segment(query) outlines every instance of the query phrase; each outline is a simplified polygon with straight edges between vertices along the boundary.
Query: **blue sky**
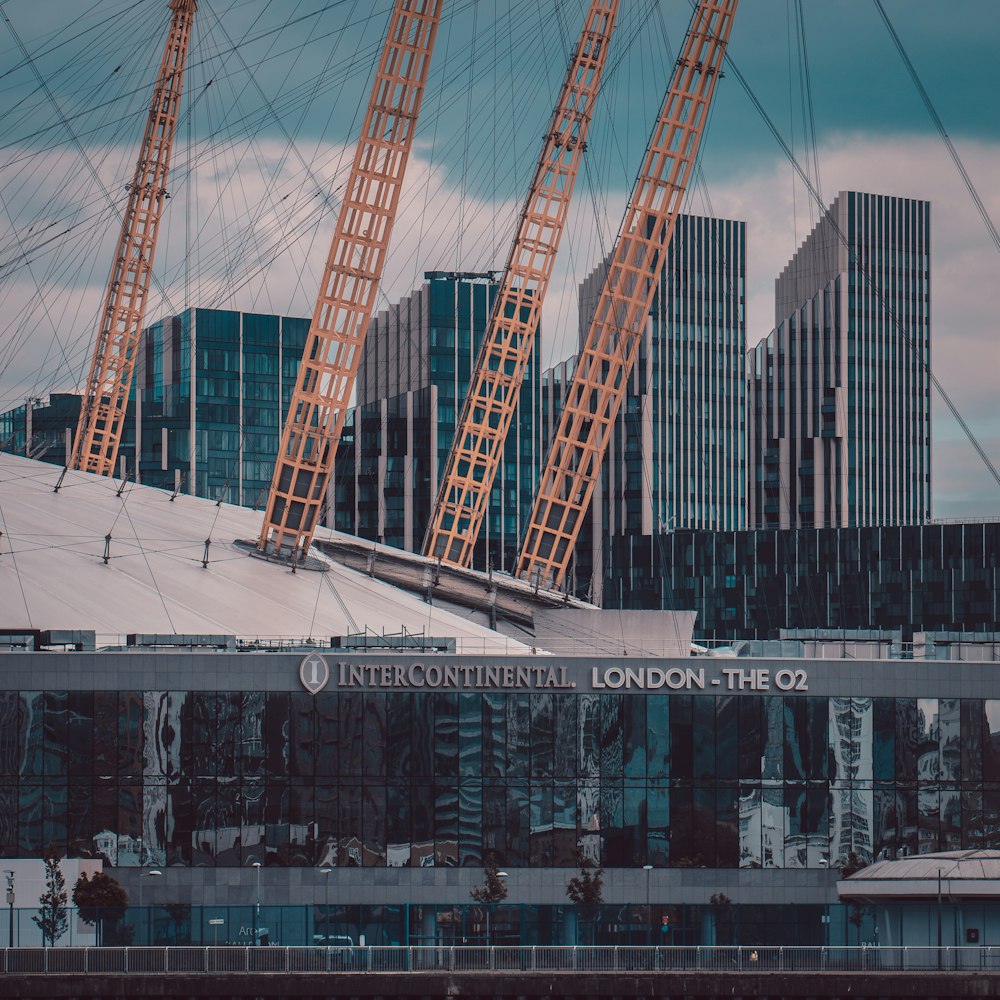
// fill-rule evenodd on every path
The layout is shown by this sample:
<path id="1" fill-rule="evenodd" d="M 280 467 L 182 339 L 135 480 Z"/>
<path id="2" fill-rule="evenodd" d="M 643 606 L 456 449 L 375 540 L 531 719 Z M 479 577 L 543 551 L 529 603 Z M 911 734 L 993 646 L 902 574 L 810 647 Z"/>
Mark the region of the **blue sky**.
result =
<path id="1" fill-rule="evenodd" d="M 186 284 L 199 302 L 308 314 L 333 224 L 337 191 L 390 7 L 387 0 L 200 0 L 187 92 L 194 113 L 181 126 L 171 185 L 172 200 L 156 263 L 160 285 L 150 309 L 161 313 L 183 301 Z M 115 193 L 129 176 L 167 21 L 166 0 L 0 0 L 5 15 L 36 62 L 52 100 L 23 60 L 6 22 L 0 22 L 0 259 L 30 262 L 0 276 L 0 405 L 80 381 L 116 230 L 108 203 L 89 170 Z M 935 369 L 996 461 L 1000 461 L 1000 414 L 993 385 L 1000 360 L 994 317 L 1000 313 L 998 257 L 871 0 L 742 0 L 729 52 L 774 123 L 809 170 L 817 159 L 824 202 L 845 186 L 932 199 Z M 447 0 L 393 257 L 382 289 L 386 304 L 418 283 L 425 268 L 499 268 L 585 5 L 580 0 Z M 546 361 L 569 354 L 575 335 L 575 285 L 609 247 L 691 10 L 685 0 L 623 2 L 607 85 L 592 128 L 586 167 L 543 322 Z M 748 224 L 748 342 L 757 342 L 773 324 L 773 279 L 809 230 L 818 213 L 732 72 L 719 91 L 701 161 L 705 180 L 690 194 L 688 210 L 744 219 Z M 994 220 L 1000 219 L 1000 116 L 995 103 L 995 59 L 1000 47 L 1000 3 L 990 0 L 884 0 L 885 8 Z M 935 401 L 936 513 L 949 516 L 998 512 L 999 493 Z M 805 84 L 811 88 L 816 150 L 806 143 Z M 797 27 L 800 9 L 810 73 L 804 76 Z M 61 112 L 86 152 L 88 167 L 59 117 Z"/>

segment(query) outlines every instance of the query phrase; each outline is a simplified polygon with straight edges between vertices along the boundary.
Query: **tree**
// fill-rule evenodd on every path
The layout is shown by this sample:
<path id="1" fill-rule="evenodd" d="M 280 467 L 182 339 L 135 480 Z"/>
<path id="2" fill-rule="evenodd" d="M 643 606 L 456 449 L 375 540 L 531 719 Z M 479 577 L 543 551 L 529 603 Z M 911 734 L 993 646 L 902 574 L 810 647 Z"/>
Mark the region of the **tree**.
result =
<path id="1" fill-rule="evenodd" d="M 847 879 L 868 865 L 858 857 L 857 852 L 851 851 L 846 858 L 840 856 L 833 866 L 838 869 L 841 879 Z M 853 901 L 849 904 L 848 913 L 848 920 L 855 928 L 859 932 L 866 916 L 874 916 L 874 907 Z"/>
<path id="2" fill-rule="evenodd" d="M 585 855 L 581 847 L 577 846 L 573 852 L 574 863 L 579 867 L 579 874 L 572 877 L 566 886 L 566 894 L 579 909 L 581 918 L 592 922 L 602 898 L 604 868 L 595 868 L 593 861 Z"/>
<path id="3" fill-rule="evenodd" d="M 486 940 L 487 945 L 492 944 L 490 928 L 490 917 L 492 905 L 502 901 L 507 897 L 507 889 L 496 863 L 495 857 L 492 857 L 484 869 L 484 882 L 482 886 L 474 887 L 471 891 L 472 900 L 485 904 L 485 914 Z"/>
<path id="4" fill-rule="evenodd" d="M 474 901 L 488 904 L 500 902 L 507 897 L 507 888 L 499 873 L 499 869 L 494 860 L 484 868 L 484 884 L 473 888 L 470 893 Z"/>
<path id="5" fill-rule="evenodd" d="M 127 944 L 131 929 L 121 926 L 125 911 L 129 902 L 128 894 L 114 876 L 98 871 L 90 879 L 84 871 L 74 886 L 73 901 L 79 912 L 81 920 L 97 928 L 98 943 L 103 944 L 106 935 L 108 944 Z"/>
<path id="6" fill-rule="evenodd" d="M 45 890 L 39 899 L 39 914 L 32 918 L 43 934 L 43 947 L 49 945 L 54 947 L 56 943 L 68 930 L 68 895 L 66 890 L 65 879 L 61 871 L 59 851 L 51 845 L 45 856 Z"/>
<path id="7" fill-rule="evenodd" d="M 735 921 L 732 900 L 724 893 L 720 892 L 711 895 L 709 900 L 715 937 L 712 943 L 728 945 L 733 943 Z"/>

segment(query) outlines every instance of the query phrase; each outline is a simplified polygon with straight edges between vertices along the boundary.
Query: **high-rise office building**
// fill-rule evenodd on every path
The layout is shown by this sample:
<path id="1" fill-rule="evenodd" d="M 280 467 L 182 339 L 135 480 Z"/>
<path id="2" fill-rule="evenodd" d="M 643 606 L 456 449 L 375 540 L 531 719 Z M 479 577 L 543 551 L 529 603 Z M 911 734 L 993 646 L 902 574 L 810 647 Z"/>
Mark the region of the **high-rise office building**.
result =
<path id="1" fill-rule="evenodd" d="M 498 286 L 494 273 L 427 272 L 424 284 L 372 320 L 359 369 L 356 406 L 348 416 L 335 464 L 335 512 L 331 523 L 340 530 L 410 551 L 420 551 L 476 360 L 487 327 Z M 523 520 L 530 511 L 539 458 L 537 406 L 541 392 L 538 339 L 529 365 L 474 559 L 474 569 L 512 568 Z"/>
<path id="2" fill-rule="evenodd" d="M 120 450 L 117 474 L 147 484 L 248 506 L 257 506 L 266 501 L 284 417 L 287 411 L 309 325 L 309 319 L 200 308 L 192 308 L 154 322 L 142 332 Z M 65 465 L 78 421 L 81 397 L 74 393 L 53 393 L 46 404 L 37 399 L 0 414 L 0 449 Z"/>
<path id="3" fill-rule="evenodd" d="M 151 486 L 179 487 L 183 492 L 249 506 L 263 504 L 269 488 L 283 420 L 288 406 L 309 325 L 309 319 L 195 308 L 154 323 L 144 330 L 122 448 L 128 473 L 133 475 L 138 441 L 138 480 Z"/>
<path id="4" fill-rule="evenodd" d="M 70 459 L 73 439 L 79 418 L 81 397 L 75 393 L 52 393 L 46 402 L 38 398 L 29 398 L 23 403 L 0 414 L 0 450 L 56 464 L 66 464 Z"/>
<path id="5" fill-rule="evenodd" d="M 930 204 L 924 200 L 842 191 L 776 281 L 775 330 L 750 352 L 750 524 L 760 527 L 827 527 L 920 523 L 930 519 Z"/>
<path id="6" fill-rule="evenodd" d="M 588 557 L 577 554 L 576 589 L 600 603 L 605 569 L 611 552 L 610 539 L 627 536 L 649 536 L 666 529 L 736 530 L 746 526 L 746 483 L 745 282 L 746 228 L 744 222 L 683 215 L 678 220 L 630 382 L 630 388 L 615 425 L 595 495 L 586 545 L 593 553 Z M 604 276 L 603 264 L 580 287 L 581 336 L 589 325 Z M 585 566 L 596 567 L 589 582 L 581 577 Z"/>

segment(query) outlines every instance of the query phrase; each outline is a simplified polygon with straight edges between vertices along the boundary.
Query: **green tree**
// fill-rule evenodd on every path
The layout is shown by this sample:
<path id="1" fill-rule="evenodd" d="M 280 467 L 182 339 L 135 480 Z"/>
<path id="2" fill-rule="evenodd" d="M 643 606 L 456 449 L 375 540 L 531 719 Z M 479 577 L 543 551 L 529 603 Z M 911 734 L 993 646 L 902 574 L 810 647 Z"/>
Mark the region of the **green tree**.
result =
<path id="1" fill-rule="evenodd" d="M 484 868 L 484 882 L 482 886 L 474 887 L 471 891 L 472 900 L 484 904 L 486 944 L 492 944 L 491 926 L 491 912 L 493 905 L 507 898 L 507 888 L 501 875 L 494 856 L 492 857 Z"/>
<path id="2" fill-rule="evenodd" d="M 131 936 L 131 929 L 123 926 L 124 913 L 129 903 L 128 894 L 116 878 L 103 872 L 97 872 L 90 879 L 84 871 L 74 886 L 72 899 L 83 921 L 97 928 L 98 944 L 128 944 Z"/>
<path id="3" fill-rule="evenodd" d="M 566 894 L 577 907 L 580 919 L 591 927 L 591 938 L 593 938 L 593 921 L 603 900 L 603 868 L 595 867 L 594 862 L 585 855 L 581 847 L 577 846 L 573 852 L 574 862 L 579 869 L 579 873 L 570 879 L 566 888 Z"/>
<path id="4" fill-rule="evenodd" d="M 65 934 L 68 928 L 68 896 L 64 877 L 60 867 L 60 858 L 58 850 L 54 847 L 50 847 L 44 860 L 45 866 L 45 890 L 39 899 L 39 913 L 32 918 L 43 934 L 43 947 L 48 945 L 55 946 L 56 942 Z"/>
<path id="5" fill-rule="evenodd" d="M 507 888 L 499 873 L 499 866 L 492 860 L 484 869 L 484 884 L 473 888 L 470 893 L 475 902 L 490 904 L 500 902 L 507 897 Z"/>

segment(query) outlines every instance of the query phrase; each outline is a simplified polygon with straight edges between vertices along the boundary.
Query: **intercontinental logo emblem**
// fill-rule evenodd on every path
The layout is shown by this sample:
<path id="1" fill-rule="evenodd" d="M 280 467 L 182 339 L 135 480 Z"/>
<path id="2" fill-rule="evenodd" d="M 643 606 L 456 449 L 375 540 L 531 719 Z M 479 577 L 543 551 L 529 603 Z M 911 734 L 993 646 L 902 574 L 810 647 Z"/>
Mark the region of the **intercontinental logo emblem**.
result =
<path id="1" fill-rule="evenodd" d="M 324 657 L 318 653 L 310 653 L 303 658 L 299 670 L 299 678 L 304 688 L 312 695 L 318 694 L 328 684 L 330 677 L 330 668 Z"/>

